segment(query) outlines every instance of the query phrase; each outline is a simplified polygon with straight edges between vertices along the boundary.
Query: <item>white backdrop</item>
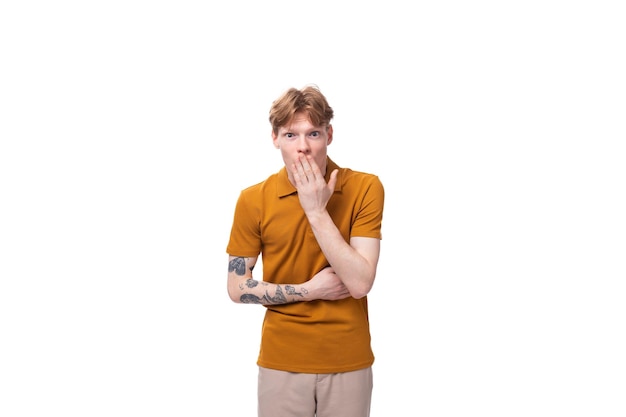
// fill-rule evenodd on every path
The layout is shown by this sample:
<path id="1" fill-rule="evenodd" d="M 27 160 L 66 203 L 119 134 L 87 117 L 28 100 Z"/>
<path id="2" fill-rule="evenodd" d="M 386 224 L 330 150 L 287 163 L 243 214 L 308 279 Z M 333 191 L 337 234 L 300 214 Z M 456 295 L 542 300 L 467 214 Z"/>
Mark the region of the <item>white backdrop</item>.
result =
<path id="1" fill-rule="evenodd" d="M 626 75 L 624 14 L 616 1 L 436 2 L 363 2 L 338 7 L 336 2 L 217 2 L 128 0 L 103 2 L 7 1 L 0 4 L 0 283 L 0 414 L 4 416 L 256 416 L 256 363 L 263 307 L 233 304 L 226 295 L 227 241 L 238 191 L 278 170 L 282 162 L 271 142 L 267 114 L 272 100 L 288 87 L 316 83 L 335 109 L 335 139 L 328 152 L 338 164 L 378 174 L 387 188 L 380 271 L 369 299 L 376 364 L 372 416 L 622 416 L 626 415 L 625 261 L 626 245 L 625 150 Z"/>

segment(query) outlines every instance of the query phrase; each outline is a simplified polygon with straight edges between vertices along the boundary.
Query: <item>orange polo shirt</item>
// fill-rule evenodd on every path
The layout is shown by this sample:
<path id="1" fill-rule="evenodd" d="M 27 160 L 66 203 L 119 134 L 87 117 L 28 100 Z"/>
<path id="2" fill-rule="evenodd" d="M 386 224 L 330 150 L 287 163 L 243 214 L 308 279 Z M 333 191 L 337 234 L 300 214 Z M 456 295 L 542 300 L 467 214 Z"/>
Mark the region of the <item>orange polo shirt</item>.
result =
<path id="1" fill-rule="evenodd" d="M 267 306 L 262 331 L 260 351 L 257 364 L 263 367 L 286 371 L 309 373 L 331 373 L 352 371 L 371 366 L 374 362 L 369 327 L 367 297 L 357 300 L 351 297 L 338 301 L 316 301 Z M 285 167 L 265 180 L 242 191 L 237 202 L 227 253 L 233 256 L 249 257 L 262 256 L 263 281 L 279 284 L 297 284 L 307 281 L 323 268 L 329 265 L 317 242 L 299 201 L 296 190 L 289 181 Z M 339 167 L 328 158 L 326 182 L 334 169 L 339 168 L 335 190 L 327 205 L 327 210 L 346 241 L 353 237 L 368 237 L 380 239 L 384 200 L 384 190 L 381 182 L 377 176 Z"/>

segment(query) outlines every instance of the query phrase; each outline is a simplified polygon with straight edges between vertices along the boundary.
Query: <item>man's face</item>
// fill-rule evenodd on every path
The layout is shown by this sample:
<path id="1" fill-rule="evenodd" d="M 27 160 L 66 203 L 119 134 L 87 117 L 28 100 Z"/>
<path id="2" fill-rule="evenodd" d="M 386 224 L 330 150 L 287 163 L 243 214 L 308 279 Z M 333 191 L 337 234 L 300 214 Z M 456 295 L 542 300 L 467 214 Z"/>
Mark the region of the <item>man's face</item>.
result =
<path id="1" fill-rule="evenodd" d="M 321 172 L 325 174 L 326 170 L 327 147 L 332 141 L 332 126 L 316 126 L 312 125 L 307 115 L 303 113 L 296 113 L 290 124 L 279 128 L 277 135 L 272 132 L 273 142 L 276 148 L 280 149 L 290 179 L 293 183 L 291 172 L 291 166 L 297 160 L 299 156 L 307 155 L 311 155 L 318 166 Z"/>

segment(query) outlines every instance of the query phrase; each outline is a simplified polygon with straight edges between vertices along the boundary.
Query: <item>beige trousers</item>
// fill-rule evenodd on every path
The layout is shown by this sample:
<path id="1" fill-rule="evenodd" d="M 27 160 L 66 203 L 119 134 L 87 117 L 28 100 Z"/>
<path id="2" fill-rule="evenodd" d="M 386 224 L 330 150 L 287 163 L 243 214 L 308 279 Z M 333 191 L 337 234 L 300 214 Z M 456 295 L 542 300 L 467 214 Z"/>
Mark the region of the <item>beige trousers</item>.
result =
<path id="1" fill-rule="evenodd" d="M 330 374 L 313 374 L 288 372 L 259 367 L 258 386 L 258 417 L 369 417 L 372 392 L 373 388 L 373 376 L 371 367 L 355 371 Z"/>

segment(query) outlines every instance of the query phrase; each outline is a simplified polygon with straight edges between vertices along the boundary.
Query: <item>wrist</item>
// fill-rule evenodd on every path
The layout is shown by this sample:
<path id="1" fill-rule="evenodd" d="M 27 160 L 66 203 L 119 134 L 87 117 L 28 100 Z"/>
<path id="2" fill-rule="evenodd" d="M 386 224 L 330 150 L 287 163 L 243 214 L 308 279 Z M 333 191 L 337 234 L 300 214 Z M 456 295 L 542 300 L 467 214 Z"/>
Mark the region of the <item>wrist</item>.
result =
<path id="1" fill-rule="evenodd" d="M 330 218 L 328 211 L 324 208 L 324 209 L 313 211 L 307 212 L 305 213 L 309 222 L 312 226 L 315 225 L 320 225 L 322 224 Z"/>
<path id="2" fill-rule="evenodd" d="M 312 295 L 312 289 L 310 284 L 310 280 L 299 286 L 299 292 L 298 290 L 300 301 L 304 302 L 313 300 Z"/>

